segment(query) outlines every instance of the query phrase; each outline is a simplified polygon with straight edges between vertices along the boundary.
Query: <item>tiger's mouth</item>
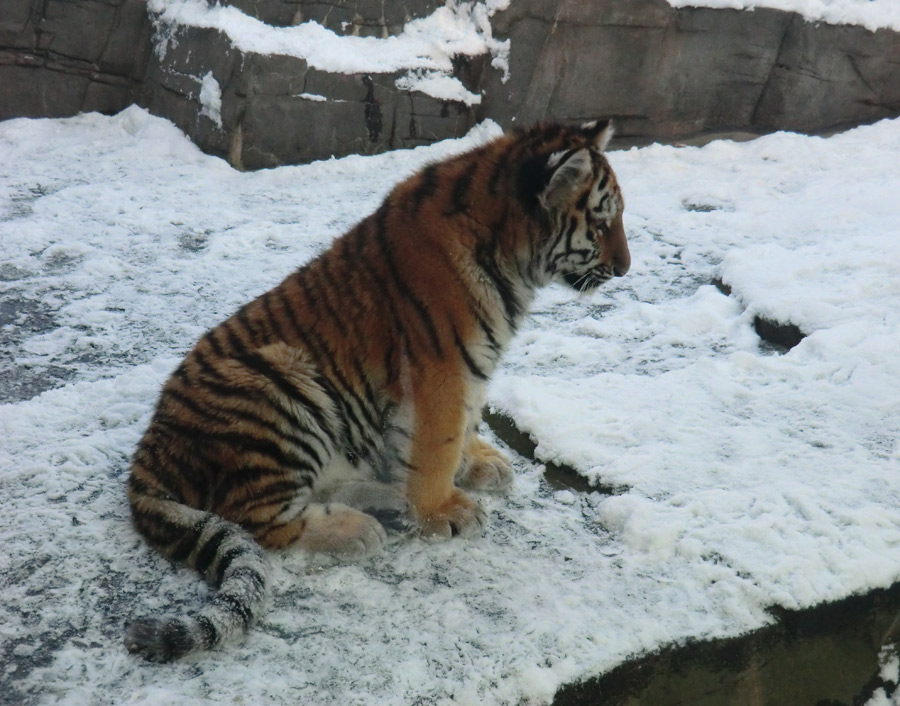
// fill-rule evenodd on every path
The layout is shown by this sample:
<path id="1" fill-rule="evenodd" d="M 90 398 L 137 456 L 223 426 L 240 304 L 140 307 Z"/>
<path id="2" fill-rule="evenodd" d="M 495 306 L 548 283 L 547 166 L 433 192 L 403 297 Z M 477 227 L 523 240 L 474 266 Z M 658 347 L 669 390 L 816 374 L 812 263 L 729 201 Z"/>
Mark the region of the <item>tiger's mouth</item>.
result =
<path id="1" fill-rule="evenodd" d="M 603 266 L 581 273 L 565 273 L 561 275 L 564 282 L 577 292 L 591 291 L 613 278 L 614 274 L 612 268 Z"/>

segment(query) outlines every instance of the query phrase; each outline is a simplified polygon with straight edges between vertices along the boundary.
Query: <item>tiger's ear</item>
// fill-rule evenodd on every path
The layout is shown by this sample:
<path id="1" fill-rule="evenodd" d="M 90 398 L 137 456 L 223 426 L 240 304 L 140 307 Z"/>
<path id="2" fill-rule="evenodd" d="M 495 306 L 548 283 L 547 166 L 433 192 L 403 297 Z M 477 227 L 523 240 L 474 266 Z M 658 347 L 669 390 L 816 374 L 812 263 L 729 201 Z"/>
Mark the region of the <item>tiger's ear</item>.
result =
<path id="1" fill-rule="evenodd" d="M 539 196 L 539 202 L 547 209 L 551 209 L 561 207 L 570 201 L 573 194 L 592 176 L 593 170 L 591 155 L 587 148 L 583 148 L 573 151 L 562 151 L 551 154 L 546 164 L 548 170 L 552 170 L 548 183 Z"/>
<path id="2" fill-rule="evenodd" d="M 581 125 L 581 130 L 597 150 L 601 152 L 605 150 L 614 134 L 614 127 L 610 119 L 603 119 L 585 123 Z"/>

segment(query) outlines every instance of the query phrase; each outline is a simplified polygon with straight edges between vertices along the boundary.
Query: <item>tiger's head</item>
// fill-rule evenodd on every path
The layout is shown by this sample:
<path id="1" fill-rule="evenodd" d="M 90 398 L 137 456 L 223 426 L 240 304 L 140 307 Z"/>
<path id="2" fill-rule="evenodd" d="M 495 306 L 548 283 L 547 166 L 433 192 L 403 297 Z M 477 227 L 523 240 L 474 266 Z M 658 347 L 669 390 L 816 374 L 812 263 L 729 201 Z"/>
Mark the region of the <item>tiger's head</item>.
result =
<path id="1" fill-rule="evenodd" d="M 588 122 L 577 127 L 539 126 L 530 131 L 535 144 L 519 175 L 519 192 L 540 221 L 542 233 L 532 255 L 532 265 L 546 280 L 559 279 L 578 291 L 590 290 L 617 276 L 624 276 L 630 268 L 631 259 L 623 224 L 624 201 L 615 175 L 603 153 L 614 132 L 610 120 Z"/>

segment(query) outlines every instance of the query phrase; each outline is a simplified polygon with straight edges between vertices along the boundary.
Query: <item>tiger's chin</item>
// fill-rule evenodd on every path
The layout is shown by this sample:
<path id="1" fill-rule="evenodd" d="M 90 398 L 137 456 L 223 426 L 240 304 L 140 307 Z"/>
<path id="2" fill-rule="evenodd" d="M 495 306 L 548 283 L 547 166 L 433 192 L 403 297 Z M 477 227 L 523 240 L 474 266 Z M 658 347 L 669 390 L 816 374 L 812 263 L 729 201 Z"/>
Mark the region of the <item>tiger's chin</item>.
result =
<path id="1" fill-rule="evenodd" d="M 600 270 L 592 270 L 582 273 L 565 273 L 561 275 L 562 281 L 577 292 L 587 292 L 593 290 L 612 279 L 613 275 L 602 269 Z"/>

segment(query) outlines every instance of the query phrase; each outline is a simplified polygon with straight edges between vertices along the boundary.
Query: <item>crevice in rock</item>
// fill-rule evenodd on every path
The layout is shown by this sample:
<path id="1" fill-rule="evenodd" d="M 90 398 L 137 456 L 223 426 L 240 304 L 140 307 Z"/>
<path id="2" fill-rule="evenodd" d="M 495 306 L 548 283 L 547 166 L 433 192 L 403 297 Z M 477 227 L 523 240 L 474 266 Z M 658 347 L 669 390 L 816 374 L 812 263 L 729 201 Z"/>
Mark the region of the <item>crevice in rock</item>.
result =
<path id="1" fill-rule="evenodd" d="M 597 492 L 608 495 L 618 495 L 628 491 L 628 487 L 599 483 L 594 485 L 571 466 L 542 460 L 535 455 L 536 444 L 528 434 L 519 429 L 514 420 L 501 412 L 485 407 L 482 416 L 483 420 L 497 436 L 514 451 L 524 457 L 545 466 L 544 477 L 548 485 L 555 490 L 569 490 L 586 493 Z"/>

